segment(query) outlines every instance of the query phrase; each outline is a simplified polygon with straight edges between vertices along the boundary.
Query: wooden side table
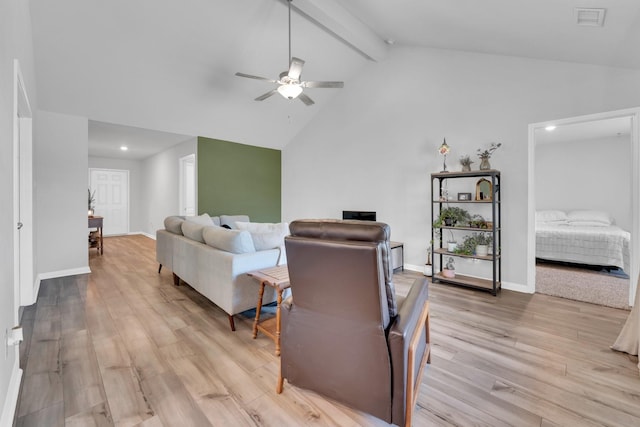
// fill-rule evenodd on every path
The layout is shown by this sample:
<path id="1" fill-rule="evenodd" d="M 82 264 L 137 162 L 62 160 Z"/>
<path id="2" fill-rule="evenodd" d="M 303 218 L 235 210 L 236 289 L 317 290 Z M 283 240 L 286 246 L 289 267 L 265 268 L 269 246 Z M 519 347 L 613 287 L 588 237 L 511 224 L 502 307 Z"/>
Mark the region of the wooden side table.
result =
<path id="1" fill-rule="evenodd" d="M 257 339 L 258 329 L 275 341 L 275 352 L 276 356 L 280 355 L 280 326 L 282 296 L 284 291 L 290 287 L 287 264 L 275 267 L 263 269 L 247 273 L 250 276 L 256 279 L 260 284 L 259 295 L 253 327 L 253 338 Z M 276 316 L 260 323 L 260 316 L 265 286 L 273 287 L 277 293 L 277 301 Z"/>
<path id="2" fill-rule="evenodd" d="M 96 243 L 97 246 L 89 246 L 92 247 L 96 247 L 98 251 L 102 256 L 103 252 L 103 216 L 88 216 L 88 228 L 96 228 L 98 232 L 98 239 Z"/>

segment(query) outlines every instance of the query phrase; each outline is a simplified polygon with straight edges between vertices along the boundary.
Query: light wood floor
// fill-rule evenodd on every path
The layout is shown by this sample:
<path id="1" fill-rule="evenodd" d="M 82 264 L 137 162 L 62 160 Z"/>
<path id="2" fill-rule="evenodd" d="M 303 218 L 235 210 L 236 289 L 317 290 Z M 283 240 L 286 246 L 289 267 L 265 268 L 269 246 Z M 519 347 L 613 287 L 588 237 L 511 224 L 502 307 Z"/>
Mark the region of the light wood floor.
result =
<path id="1" fill-rule="evenodd" d="M 226 314 L 187 286 L 173 287 L 170 270 L 158 275 L 153 240 L 139 235 L 106 239 L 104 256 L 90 255 L 91 274 L 43 281 L 37 304 L 24 310 L 25 342 L 22 346 L 23 384 L 17 410 L 17 426 L 264 426 L 382 426 L 386 423 L 286 384 L 282 396 L 274 392 L 279 360 L 274 354 L 274 342 L 263 336 L 251 340 L 251 320 L 239 315 L 236 332 L 230 332 Z M 432 364 L 425 369 L 414 417 L 416 426 L 601 426 L 640 426 L 640 381 L 636 358 L 609 350 L 629 312 L 542 295 L 528 295 L 505 291 L 497 296 L 452 286 L 430 285 L 431 312 Z M 396 274 L 398 293 L 405 293 L 416 273 Z"/>

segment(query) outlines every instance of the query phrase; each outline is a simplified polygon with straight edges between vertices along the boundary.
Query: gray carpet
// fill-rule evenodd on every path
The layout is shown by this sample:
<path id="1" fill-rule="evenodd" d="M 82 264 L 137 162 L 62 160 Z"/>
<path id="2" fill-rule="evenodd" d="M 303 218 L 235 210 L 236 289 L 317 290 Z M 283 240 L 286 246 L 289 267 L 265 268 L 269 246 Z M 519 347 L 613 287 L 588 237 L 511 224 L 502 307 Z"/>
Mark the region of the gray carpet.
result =
<path id="1" fill-rule="evenodd" d="M 629 279 L 618 277 L 600 272 L 566 266 L 550 264 L 536 264 L 536 292 L 544 294 L 616 308 L 628 309 Z"/>

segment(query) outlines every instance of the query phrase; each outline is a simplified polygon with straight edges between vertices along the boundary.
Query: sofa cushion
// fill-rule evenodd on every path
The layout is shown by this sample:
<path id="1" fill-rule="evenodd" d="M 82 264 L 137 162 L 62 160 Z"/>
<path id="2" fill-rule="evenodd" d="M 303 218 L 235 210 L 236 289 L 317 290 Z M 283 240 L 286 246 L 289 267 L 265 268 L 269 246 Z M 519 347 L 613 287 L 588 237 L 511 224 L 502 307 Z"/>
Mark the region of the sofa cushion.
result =
<path id="1" fill-rule="evenodd" d="M 226 229 L 221 227 L 211 226 L 209 227 L 205 227 L 202 232 L 204 240 L 207 245 L 224 251 L 236 254 L 256 252 L 250 233 L 247 231 Z"/>
<path id="2" fill-rule="evenodd" d="M 178 216 L 170 216 L 164 219 L 164 223 L 165 229 L 170 232 L 174 234 L 183 235 L 181 226 L 184 221 L 184 217 Z"/>
<path id="3" fill-rule="evenodd" d="M 210 226 L 215 225 L 212 219 L 207 213 L 204 213 L 198 216 L 189 216 L 185 217 L 185 220 L 206 226 Z"/>
<path id="4" fill-rule="evenodd" d="M 203 229 L 208 226 L 199 224 L 195 222 L 185 220 L 182 224 L 182 232 L 184 236 L 192 240 L 199 242 L 204 243 L 203 233 Z"/>
<path id="5" fill-rule="evenodd" d="M 219 226 L 221 226 L 220 217 L 218 216 L 215 216 L 211 217 L 212 221 L 213 221 L 214 225 Z"/>
<path id="6" fill-rule="evenodd" d="M 280 249 L 280 256 L 277 264 L 280 265 L 286 264 L 286 255 L 284 243 L 284 238 L 290 234 L 289 231 L 288 223 L 256 223 L 237 221 L 236 226 L 241 230 L 246 230 L 250 232 L 255 248 L 257 251 L 277 248 Z"/>
<path id="7" fill-rule="evenodd" d="M 237 229 L 236 222 L 238 221 L 247 222 L 251 221 L 247 215 L 221 215 L 220 218 L 220 225 L 227 225 L 233 229 Z"/>

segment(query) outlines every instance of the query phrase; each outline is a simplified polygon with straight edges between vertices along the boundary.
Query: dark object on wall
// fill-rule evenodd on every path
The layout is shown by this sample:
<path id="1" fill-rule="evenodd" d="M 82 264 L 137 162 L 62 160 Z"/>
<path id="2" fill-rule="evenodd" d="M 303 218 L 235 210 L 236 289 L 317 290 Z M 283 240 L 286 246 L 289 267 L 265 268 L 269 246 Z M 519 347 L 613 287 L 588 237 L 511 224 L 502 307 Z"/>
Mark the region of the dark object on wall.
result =
<path id="1" fill-rule="evenodd" d="M 376 211 L 343 211 L 342 216 L 342 220 L 355 220 L 372 221 L 376 221 Z"/>

